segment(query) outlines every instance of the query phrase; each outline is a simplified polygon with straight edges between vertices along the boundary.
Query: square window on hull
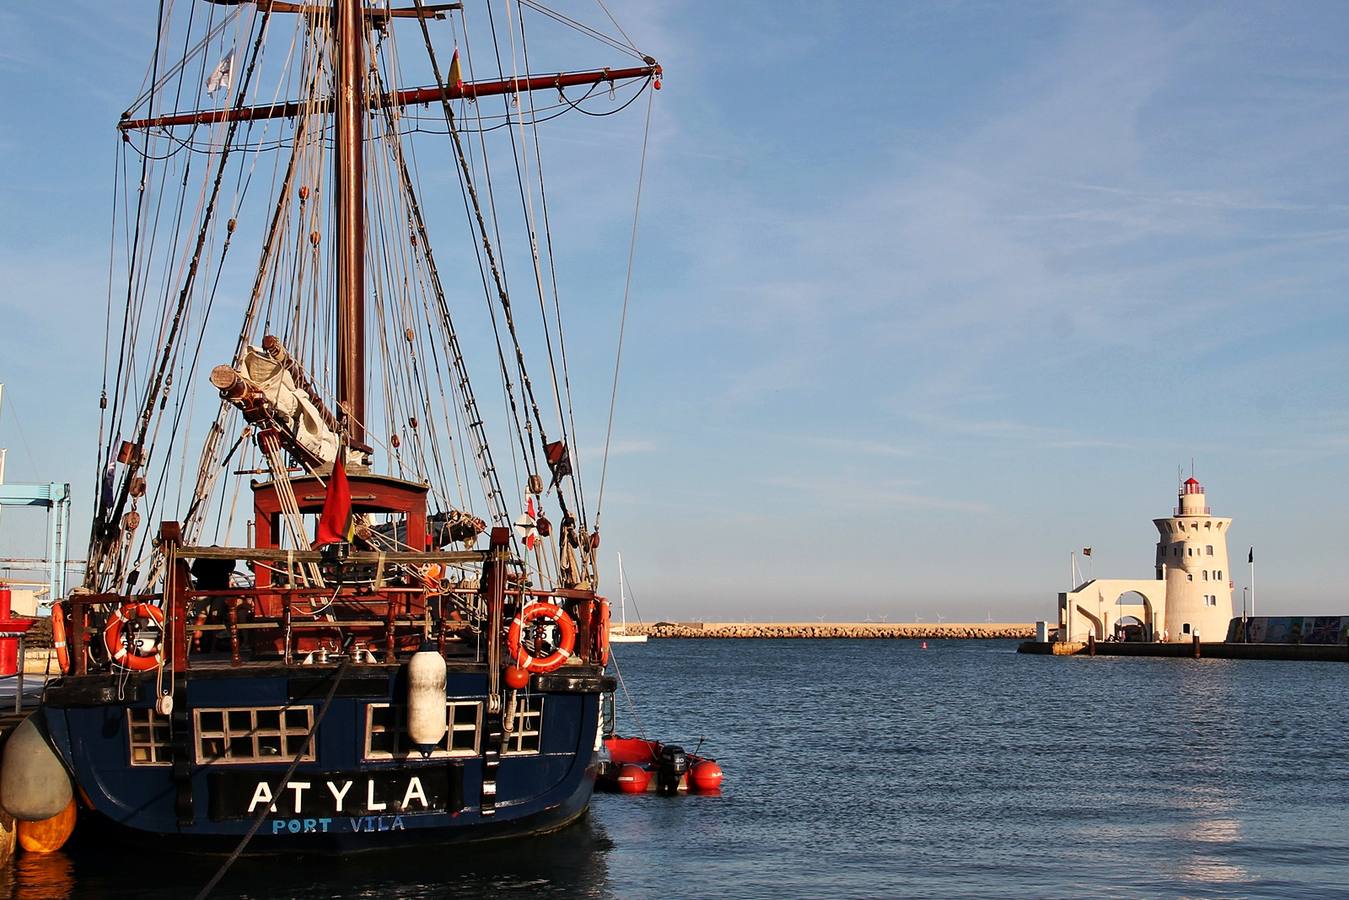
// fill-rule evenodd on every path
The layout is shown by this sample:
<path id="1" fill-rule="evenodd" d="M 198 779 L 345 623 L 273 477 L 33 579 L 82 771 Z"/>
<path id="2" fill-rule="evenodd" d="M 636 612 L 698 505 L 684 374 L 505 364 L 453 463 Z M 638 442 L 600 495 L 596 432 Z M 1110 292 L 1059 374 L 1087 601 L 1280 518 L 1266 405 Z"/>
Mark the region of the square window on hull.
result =
<path id="1" fill-rule="evenodd" d="M 132 766 L 170 765 L 170 724 L 168 719 L 158 715 L 154 708 L 126 710 L 129 738 L 129 759 Z"/>
<path id="2" fill-rule="evenodd" d="M 505 755 L 518 755 L 539 754 L 541 747 L 541 738 L 543 719 L 543 696 L 518 697 L 515 713 L 511 719 L 511 729 L 506 741 Z"/>
<path id="3" fill-rule="evenodd" d="M 382 703 L 372 703 L 367 705 L 364 759 L 371 760 L 403 759 L 414 755 L 419 758 L 422 754 L 412 747 L 407 732 L 405 706 Z M 430 758 L 447 757 L 469 757 L 478 755 L 483 703 L 476 700 L 448 700 L 446 704 L 447 732 L 430 754 Z"/>
<path id="4" fill-rule="evenodd" d="M 254 763 L 294 757 L 304 751 L 301 761 L 315 761 L 314 747 L 306 741 L 313 722 L 314 710 L 312 706 L 215 709 L 194 709 L 196 760 L 200 764 Z"/>

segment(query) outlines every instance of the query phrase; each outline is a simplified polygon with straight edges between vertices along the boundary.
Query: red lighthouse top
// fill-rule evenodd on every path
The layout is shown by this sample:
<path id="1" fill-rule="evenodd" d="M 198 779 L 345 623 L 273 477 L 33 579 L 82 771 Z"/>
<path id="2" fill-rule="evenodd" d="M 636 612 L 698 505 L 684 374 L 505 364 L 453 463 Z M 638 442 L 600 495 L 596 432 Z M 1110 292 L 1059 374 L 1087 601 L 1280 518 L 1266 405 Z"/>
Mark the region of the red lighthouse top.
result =
<path id="1" fill-rule="evenodd" d="M 1181 493 L 1183 494 L 1203 494 L 1204 490 L 1201 484 L 1195 478 L 1191 477 L 1184 482 Z"/>

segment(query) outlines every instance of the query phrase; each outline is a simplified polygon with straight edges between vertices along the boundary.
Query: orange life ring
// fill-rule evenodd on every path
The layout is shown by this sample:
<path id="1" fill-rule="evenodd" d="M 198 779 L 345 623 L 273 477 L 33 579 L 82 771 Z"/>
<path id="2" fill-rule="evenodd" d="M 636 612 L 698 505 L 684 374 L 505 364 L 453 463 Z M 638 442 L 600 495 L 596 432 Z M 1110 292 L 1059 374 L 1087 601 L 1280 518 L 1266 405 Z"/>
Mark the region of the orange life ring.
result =
<path id="1" fill-rule="evenodd" d="M 599 599 L 599 605 L 600 609 L 596 633 L 595 648 L 599 664 L 603 668 L 607 666 L 610 648 L 609 635 L 611 612 L 610 605 L 607 600 Z"/>
<path id="2" fill-rule="evenodd" d="M 59 668 L 63 674 L 68 674 L 71 670 L 71 663 L 67 644 L 64 601 L 57 601 L 52 604 L 51 617 L 53 644 Z"/>
<path id="3" fill-rule="evenodd" d="M 508 634 L 508 650 L 517 665 L 527 672 L 547 673 L 559 669 L 569 658 L 575 643 L 576 625 L 569 615 L 556 605 L 549 603 L 536 603 L 525 608 L 511 621 Z M 525 626 L 537 620 L 548 620 L 556 624 L 558 631 L 557 645 L 551 653 L 541 656 L 536 655 L 523 645 L 522 640 Z"/>
<path id="4" fill-rule="evenodd" d="M 433 563 L 421 570 L 421 580 L 423 588 L 428 592 L 432 593 L 436 593 L 441 590 L 445 573 L 444 567 L 439 564 Z"/>
<path id="5" fill-rule="evenodd" d="M 115 664 L 134 671 L 146 671 L 154 669 L 162 664 L 162 639 L 156 644 L 153 654 L 142 654 L 131 650 L 124 638 L 124 628 L 127 623 L 139 619 L 149 619 L 159 627 L 162 635 L 165 618 L 161 609 L 146 602 L 125 604 L 110 615 L 103 633 L 104 646 L 110 658 Z"/>

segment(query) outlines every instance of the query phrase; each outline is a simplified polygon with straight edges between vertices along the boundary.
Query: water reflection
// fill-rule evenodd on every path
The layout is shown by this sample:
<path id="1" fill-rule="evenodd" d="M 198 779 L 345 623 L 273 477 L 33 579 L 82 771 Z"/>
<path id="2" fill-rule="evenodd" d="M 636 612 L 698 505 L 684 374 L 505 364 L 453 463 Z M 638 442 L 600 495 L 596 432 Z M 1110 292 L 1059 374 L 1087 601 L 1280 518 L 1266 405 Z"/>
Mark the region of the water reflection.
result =
<path id="1" fill-rule="evenodd" d="M 613 845 L 601 825 L 589 817 L 552 835 L 472 846 L 430 847 L 337 857 L 245 857 L 234 864 L 214 896 L 272 900 L 278 897 L 309 898 L 406 898 L 410 900 L 469 897 L 610 898 L 617 894 L 610 884 L 606 855 Z M 12 900 L 64 900 L 68 898 L 179 898 L 192 895 L 213 876 L 224 857 L 196 857 L 148 854 L 139 860 L 100 846 L 79 846 L 50 855 L 21 854 L 0 878 L 0 896 Z"/>
<path id="2" fill-rule="evenodd" d="M 20 853 L 0 881 L 6 889 L 4 895 L 13 900 L 47 900 L 71 896 L 75 886 L 75 869 L 71 860 L 65 853 L 41 854 Z"/>

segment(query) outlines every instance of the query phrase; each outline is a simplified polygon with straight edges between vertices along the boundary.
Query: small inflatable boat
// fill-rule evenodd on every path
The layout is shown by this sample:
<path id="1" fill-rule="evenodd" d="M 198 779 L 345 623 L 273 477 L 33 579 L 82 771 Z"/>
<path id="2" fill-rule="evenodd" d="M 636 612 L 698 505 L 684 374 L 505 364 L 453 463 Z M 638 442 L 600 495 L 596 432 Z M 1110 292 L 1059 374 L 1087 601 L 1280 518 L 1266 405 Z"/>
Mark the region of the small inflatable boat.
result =
<path id="1" fill-rule="evenodd" d="M 704 794 L 718 794 L 724 773 L 714 759 L 687 753 L 681 746 L 637 738 L 627 738 L 610 735 L 603 739 L 608 758 L 601 762 L 596 782 L 596 789 L 610 792 L 634 794 L 648 792 L 672 794 L 682 791 Z"/>

